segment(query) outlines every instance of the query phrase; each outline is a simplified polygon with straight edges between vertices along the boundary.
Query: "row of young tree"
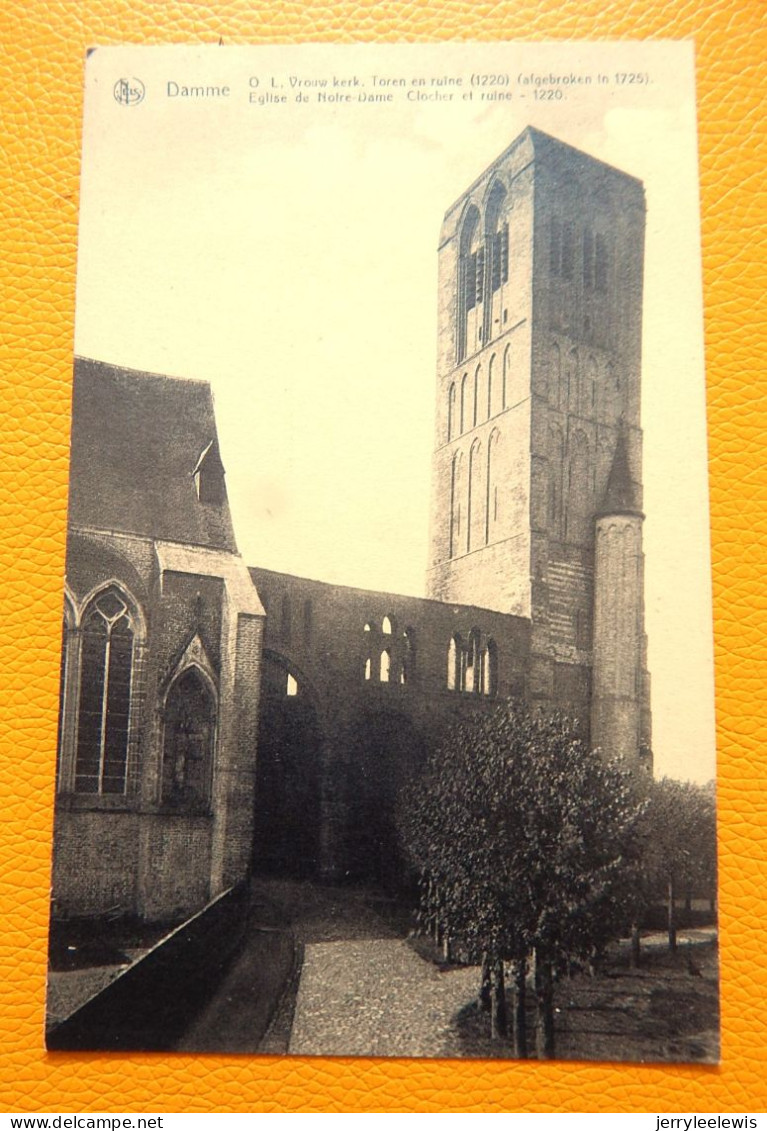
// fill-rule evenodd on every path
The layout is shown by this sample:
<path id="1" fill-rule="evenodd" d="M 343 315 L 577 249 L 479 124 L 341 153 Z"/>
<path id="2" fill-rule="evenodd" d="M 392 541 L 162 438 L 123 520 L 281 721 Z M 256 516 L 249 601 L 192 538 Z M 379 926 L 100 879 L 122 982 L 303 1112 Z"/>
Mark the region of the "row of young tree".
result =
<path id="1" fill-rule="evenodd" d="M 676 946 L 674 911 L 678 891 L 709 884 L 715 890 L 714 790 L 666 779 L 656 783 L 594 753 L 575 736 L 571 721 L 561 715 L 534 714 L 509 702 L 452 730 L 428 760 L 423 778 L 402 797 L 398 818 L 403 845 L 420 883 L 420 925 L 436 937 L 447 939 L 464 958 L 482 967 L 480 999 L 490 1011 L 492 1036 L 506 1037 L 508 1029 L 504 968 L 512 970 L 512 1031 L 516 1056 L 528 1056 L 527 985 L 532 980 L 536 1006 L 536 1052 L 540 1059 L 554 1056 L 554 982 L 563 971 L 580 962 L 596 967 L 608 943 L 632 929 L 637 944 L 642 916 L 663 888 L 669 901 L 669 943 Z"/>

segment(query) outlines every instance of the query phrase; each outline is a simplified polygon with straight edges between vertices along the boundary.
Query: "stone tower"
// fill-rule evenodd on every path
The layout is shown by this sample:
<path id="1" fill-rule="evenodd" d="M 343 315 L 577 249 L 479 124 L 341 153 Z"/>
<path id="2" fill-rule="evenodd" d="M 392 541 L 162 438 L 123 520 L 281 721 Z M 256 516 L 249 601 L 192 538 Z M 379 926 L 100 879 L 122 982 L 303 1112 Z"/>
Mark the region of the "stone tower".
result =
<path id="1" fill-rule="evenodd" d="M 427 592 L 433 598 L 482 606 L 531 618 L 531 651 L 527 692 L 529 700 L 559 706 L 577 717 L 585 735 L 592 722 L 592 676 L 601 680 L 592 723 L 605 747 L 639 757 L 639 737 L 649 738 L 642 601 L 640 371 L 645 204 L 642 182 L 534 129 L 528 127 L 446 212 L 440 236 L 436 436 L 433 455 L 431 524 Z M 594 638 L 596 524 L 603 528 L 611 497 L 607 484 L 617 463 L 630 488 L 631 511 L 615 517 L 634 531 L 635 585 L 615 604 L 607 593 L 596 602 L 601 618 Z M 634 716 L 646 720 L 632 729 L 632 750 L 627 749 L 628 722 L 617 747 L 608 730 L 617 723 L 615 677 L 595 654 L 606 639 L 606 624 L 620 624 L 628 616 L 638 643 L 633 652 Z M 599 584 L 611 585 L 615 574 L 602 565 Z M 621 697 L 628 676 L 622 668 Z"/>

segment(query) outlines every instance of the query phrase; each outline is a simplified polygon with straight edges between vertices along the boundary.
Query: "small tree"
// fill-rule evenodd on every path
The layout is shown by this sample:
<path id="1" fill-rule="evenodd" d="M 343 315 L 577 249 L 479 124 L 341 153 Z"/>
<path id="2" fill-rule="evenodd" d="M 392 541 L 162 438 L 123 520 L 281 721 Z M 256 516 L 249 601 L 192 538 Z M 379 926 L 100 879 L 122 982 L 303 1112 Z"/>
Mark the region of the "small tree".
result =
<path id="1" fill-rule="evenodd" d="M 534 955 L 537 1013 L 537 1047 L 540 1058 L 554 1055 L 553 978 L 573 958 L 589 958 L 614 936 L 625 917 L 633 886 L 634 834 L 641 809 L 634 796 L 630 777 L 617 765 L 607 764 L 575 737 L 572 723 L 562 716 L 533 713 L 506 702 L 490 714 L 463 723 L 450 732 L 428 762 L 425 775 L 412 788 L 399 816 L 403 842 L 420 876 L 422 923 L 459 941 L 472 961 L 481 962 L 492 987 L 494 1032 L 502 1031 L 503 960 L 515 963 L 515 1050 L 520 1057 L 527 1053 L 524 1013 L 525 975 L 529 954 Z"/>
<path id="2" fill-rule="evenodd" d="M 701 886 L 713 894 L 716 887 L 716 847 L 715 802 L 713 783 L 705 786 L 664 778 L 650 784 L 648 804 L 644 824 L 643 870 L 649 897 L 657 897 L 661 890 L 667 903 L 667 928 L 669 949 L 675 952 L 677 940 L 677 922 L 676 903 L 681 890 L 688 892 L 695 886 Z"/>

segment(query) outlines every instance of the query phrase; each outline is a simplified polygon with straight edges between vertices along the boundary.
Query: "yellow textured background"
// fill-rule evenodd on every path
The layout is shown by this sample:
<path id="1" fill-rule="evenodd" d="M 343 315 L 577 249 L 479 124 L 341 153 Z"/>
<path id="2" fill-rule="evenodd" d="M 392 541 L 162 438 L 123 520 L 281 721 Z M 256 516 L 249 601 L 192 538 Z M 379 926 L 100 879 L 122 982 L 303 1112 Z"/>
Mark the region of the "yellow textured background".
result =
<path id="1" fill-rule="evenodd" d="M 765 0 L 499 0 L 465 0 L 263 4 L 260 0 L 5 0 L 0 13 L 0 95 L 4 149 L 0 201 L 2 440 L 0 459 L 0 545 L 2 605 L 0 859 L 2 966 L 0 973 L 0 1111 L 12 1111 L 645 1111 L 764 1111 L 767 1098 L 767 963 L 764 952 L 767 726 L 764 709 L 767 680 L 765 549 L 767 386 L 758 363 L 764 347 L 765 138 L 763 126 L 767 48 Z M 723 975 L 723 1061 L 720 1068 L 394 1061 L 366 1061 L 46 1054 L 43 1049 L 44 973 L 64 546 L 83 56 L 88 45 L 125 42 L 218 42 L 239 42 L 552 38 L 694 38 L 698 68 L 718 704 Z"/>

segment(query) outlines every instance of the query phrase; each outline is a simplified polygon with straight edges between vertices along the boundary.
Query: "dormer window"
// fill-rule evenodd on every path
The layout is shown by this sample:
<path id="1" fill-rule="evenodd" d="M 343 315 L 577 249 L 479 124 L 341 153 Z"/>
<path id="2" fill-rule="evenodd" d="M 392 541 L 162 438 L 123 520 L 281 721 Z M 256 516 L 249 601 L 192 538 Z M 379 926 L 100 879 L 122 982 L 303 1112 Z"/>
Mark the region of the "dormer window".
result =
<path id="1" fill-rule="evenodd" d="M 197 496 L 200 502 L 206 504 L 223 505 L 226 501 L 225 471 L 219 454 L 217 442 L 213 439 L 201 453 L 193 473 Z"/>

